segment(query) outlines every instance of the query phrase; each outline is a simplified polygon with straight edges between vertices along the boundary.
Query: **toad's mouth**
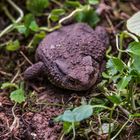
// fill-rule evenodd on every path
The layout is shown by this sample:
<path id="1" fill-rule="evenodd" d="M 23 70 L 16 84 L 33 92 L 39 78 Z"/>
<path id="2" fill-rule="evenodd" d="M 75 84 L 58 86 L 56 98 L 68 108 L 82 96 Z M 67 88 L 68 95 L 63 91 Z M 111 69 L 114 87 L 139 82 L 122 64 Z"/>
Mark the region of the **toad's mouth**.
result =
<path id="1" fill-rule="evenodd" d="M 92 65 L 88 65 L 87 62 L 84 66 L 84 63 L 77 65 L 72 68 L 67 65 L 67 64 L 60 60 L 59 60 L 55 61 L 55 62 L 59 75 L 61 75 L 61 79 L 60 80 L 63 87 L 71 90 L 86 90 L 96 83 L 97 79 L 98 79 L 99 71 L 99 65 L 97 64 L 94 66 Z M 93 62 L 92 64 L 94 64 Z"/>
<path id="2" fill-rule="evenodd" d="M 78 76 L 78 73 L 77 75 L 73 74 L 75 75 L 69 74 L 68 77 L 69 83 L 71 84 L 71 88 L 76 88 L 74 87 L 81 89 L 82 90 L 86 89 L 85 90 L 89 88 L 95 84 L 98 78 L 99 72 L 99 71 L 97 68 L 95 71 L 94 69 L 91 73 L 83 74 L 83 72 L 82 70 L 80 74 L 80 71 Z"/>

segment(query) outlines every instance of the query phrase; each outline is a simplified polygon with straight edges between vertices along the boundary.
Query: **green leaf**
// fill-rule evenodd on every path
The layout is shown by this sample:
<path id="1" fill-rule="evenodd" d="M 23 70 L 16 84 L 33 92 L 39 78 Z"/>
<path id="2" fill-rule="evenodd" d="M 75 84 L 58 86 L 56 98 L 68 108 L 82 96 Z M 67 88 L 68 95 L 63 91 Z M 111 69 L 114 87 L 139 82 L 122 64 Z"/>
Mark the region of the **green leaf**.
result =
<path id="1" fill-rule="evenodd" d="M 131 76 L 136 78 L 137 76 L 137 79 L 140 75 L 139 71 L 140 73 L 140 71 L 136 69 L 134 65 L 133 64 L 129 70 L 129 75 L 131 75 Z M 138 67 L 138 69 L 139 69 L 139 68 Z"/>
<path id="2" fill-rule="evenodd" d="M 103 78 L 107 78 L 107 79 L 111 78 L 111 76 L 104 72 L 103 71 L 102 76 Z"/>
<path id="3" fill-rule="evenodd" d="M 135 69 L 140 75 L 140 56 L 134 55 L 132 56 L 134 61 L 133 62 L 134 71 Z"/>
<path id="4" fill-rule="evenodd" d="M 88 0 L 89 4 L 94 5 L 99 4 L 99 0 Z"/>
<path id="5" fill-rule="evenodd" d="M 92 106 L 96 105 L 94 106 L 99 105 L 103 105 L 104 107 L 105 103 L 106 105 L 108 101 L 105 97 L 105 99 L 101 98 L 103 99 L 99 98 L 94 97 L 94 98 L 91 99 L 90 103 Z M 104 108 L 96 107 L 98 108 L 94 108 L 94 115 L 96 115 L 100 113 L 100 112 L 104 110 Z"/>
<path id="6" fill-rule="evenodd" d="M 88 23 L 91 27 L 95 27 L 100 20 L 100 19 L 95 10 L 91 8 L 90 8 L 87 6 L 85 6 L 83 11 L 77 13 L 75 17 L 75 20 L 78 22 L 83 22 Z"/>
<path id="7" fill-rule="evenodd" d="M 122 72 L 125 67 L 125 64 L 121 59 L 114 57 L 110 58 L 112 59 L 112 62 L 115 69 L 121 72 L 121 70 Z"/>
<path id="8" fill-rule="evenodd" d="M 76 1 L 69 1 L 71 0 L 67 1 L 66 0 L 65 5 L 68 7 L 74 7 L 72 8 L 80 7 L 81 6 L 80 2 Z"/>
<path id="9" fill-rule="evenodd" d="M 118 82 L 117 86 L 118 90 L 122 90 L 125 89 L 125 86 L 126 88 L 132 78 L 132 76 L 130 75 L 127 76 L 125 76 Z"/>
<path id="10" fill-rule="evenodd" d="M 115 70 L 114 67 L 112 59 L 109 59 L 107 63 L 106 62 L 106 67 L 109 74 L 110 75 L 112 76 L 116 74 L 117 72 L 116 68 Z"/>
<path id="11" fill-rule="evenodd" d="M 6 49 L 6 50 L 11 51 L 15 51 L 19 50 L 20 46 L 20 44 L 18 40 L 14 40 L 16 41 L 11 41 L 7 44 Z"/>
<path id="12" fill-rule="evenodd" d="M 51 20 L 55 22 L 59 20 L 59 17 L 65 14 L 65 10 L 63 9 L 53 9 L 51 12 L 50 16 Z"/>
<path id="13" fill-rule="evenodd" d="M 134 42 L 130 43 L 127 50 L 126 51 L 135 55 L 136 55 L 140 56 L 140 42 Z"/>
<path id="14" fill-rule="evenodd" d="M 26 31 L 27 29 L 25 25 L 15 25 L 15 27 L 18 31 L 18 32 L 22 34 L 26 34 Z"/>
<path id="15" fill-rule="evenodd" d="M 19 25 L 15 25 L 15 27 L 19 32 L 23 34 L 27 37 L 32 31 L 36 32 L 39 31 L 39 27 L 35 20 L 35 17 L 31 14 L 27 14 L 24 18 L 24 22 L 23 23 Z"/>
<path id="16" fill-rule="evenodd" d="M 67 110 L 61 115 L 56 118 L 55 121 L 60 121 L 69 122 L 73 123 L 71 122 L 78 122 L 83 120 L 89 117 L 93 114 L 93 109 L 91 105 L 81 105 L 81 106 L 76 108 L 71 111 L 72 110 Z"/>
<path id="17" fill-rule="evenodd" d="M 120 59 L 116 57 L 113 57 L 109 59 L 106 65 L 106 67 L 108 70 L 109 75 L 113 75 L 112 76 L 116 74 L 118 70 L 119 71 L 122 72 L 125 67 L 125 63 Z"/>
<path id="18" fill-rule="evenodd" d="M 51 12 L 52 15 L 58 15 L 59 16 L 65 14 L 65 10 L 63 9 L 53 9 Z"/>
<path id="19" fill-rule="evenodd" d="M 120 96 L 118 95 L 110 95 L 106 97 L 113 103 L 116 104 L 120 104 L 122 101 Z"/>
<path id="20" fill-rule="evenodd" d="M 31 30 L 34 31 L 38 31 L 39 29 L 39 28 L 35 20 L 35 17 L 31 14 L 27 14 L 24 19 L 24 24 L 26 28 L 25 36 L 27 37 L 31 32 Z"/>
<path id="21" fill-rule="evenodd" d="M 29 27 L 31 23 L 31 22 L 35 20 L 35 18 L 31 13 L 26 15 L 25 14 L 24 21 L 24 25 L 27 27 Z"/>
<path id="22" fill-rule="evenodd" d="M 39 33 L 34 35 L 33 41 L 32 45 L 33 43 L 33 46 L 39 45 L 38 44 L 40 41 L 41 40 L 46 36 L 46 33 L 43 31 Z"/>
<path id="23" fill-rule="evenodd" d="M 75 122 L 75 120 L 73 112 L 71 110 L 67 110 L 66 112 L 65 110 L 63 117 L 63 121 L 71 122 Z"/>
<path id="24" fill-rule="evenodd" d="M 63 125 L 63 129 L 66 135 L 67 134 L 71 132 L 73 127 L 72 124 L 73 123 L 68 122 L 64 122 Z"/>
<path id="25" fill-rule="evenodd" d="M 74 116 L 71 110 L 67 110 L 64 112 L 65 113 L 61 115 L 56 118 L 55 121 L 62 121 L 71 122 L 75 122 Z"/>
<path id="26" fill-rule="evenodd" d="M 24 92 L 24 90 L 21 88 L 16 90 L 12 92 L 11 91 L 10 98 L 11 100 L 17 103 L 21 103 L 25 101 L 26 97 L 25 99 Z"/>
<path id="27" fill-rule="evenodd" d="M 127 25 L 127 29 L 131 32 L 139 36 L 140 36 L 140 11 L 136 13 L 131 17 L 131 18 L 127 20 L 127 24 L 125 25 Z"/>
<path id="28" fill-rule="evenodd" d="M 43 11 L 43 10 L 49 6 L 49 1 L 47 0 L 27 0 L 26 5 L 28 10 L 30 11 L 35 15 L 40 15 Z"/>
<path id="29" fill-rule="evenodd" d="M 39 29 L 38 25 L 37 25 L 36 21 L 32 21 L 29 26 L 29 28 L 33 31 L 38 31 Z"/>
<path id="30" fill-rule="evenodd" d="M 112 76 L 111 79 L 115 84 L 117 81 L 121 76 L 121 74 L 119 74 Z"/>
<path id="31" fill-rule="evenodd" d="M 13 88 L 13 87 L 17 89 L 18 89 L 18 85 L 14 84 L 16 83 L 12 83 L 6 82 L 8 83 L 3 83 L 1 87 L 1 89 Z"/>
<path id="32" fill-rule="evenodd" d="M 78 122 L 90 117 L 93 113 L 93 109 L 91 105 L 83 105 L 81 106 L 76 108 L 72 111 L 74 115 L 75 121 Z"/>

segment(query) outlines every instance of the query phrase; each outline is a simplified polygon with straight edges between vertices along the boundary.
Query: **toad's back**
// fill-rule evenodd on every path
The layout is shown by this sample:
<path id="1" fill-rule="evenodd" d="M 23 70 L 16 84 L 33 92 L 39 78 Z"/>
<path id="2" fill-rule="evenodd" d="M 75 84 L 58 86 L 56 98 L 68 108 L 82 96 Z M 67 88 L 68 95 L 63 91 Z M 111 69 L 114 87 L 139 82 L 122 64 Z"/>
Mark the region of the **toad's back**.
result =
<path id="1" fill-rule="evenodd" d="M 62 28 L 59 30 L 51 33 L 46 36 L 39 46 L 37 50 L 36 55 L 37 61 L 40 57 L 43 61 L 44 55 L 44 53 L 46 57 L 52 61 L 56 60 L 57 59 L 68 59 L 79 56 L 79 54 L 83 56 L 86 55 L 88 55 L 93 56 L 91 57 L 99 62 L 100 62 L 104 55 L 106 48 L 104 45 L 103 41 L 99 38 L 98 34 L 90 27 L 86 24 L 82 23 L 76 23 Z"/>

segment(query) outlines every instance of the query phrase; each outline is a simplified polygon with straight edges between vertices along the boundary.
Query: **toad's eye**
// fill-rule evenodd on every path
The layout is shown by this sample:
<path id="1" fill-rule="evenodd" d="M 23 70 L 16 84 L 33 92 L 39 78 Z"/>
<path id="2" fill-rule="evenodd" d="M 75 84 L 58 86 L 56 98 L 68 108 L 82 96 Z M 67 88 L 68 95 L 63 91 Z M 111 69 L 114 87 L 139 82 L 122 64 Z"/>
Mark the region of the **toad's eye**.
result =
<path id="1" fill-rule="evenodd" d="M 68 73 L 68 65 L 65 61 L 59 60 L 57 59 L 55 62 L 58 68 L 63 74 L 67 75 Z"/>

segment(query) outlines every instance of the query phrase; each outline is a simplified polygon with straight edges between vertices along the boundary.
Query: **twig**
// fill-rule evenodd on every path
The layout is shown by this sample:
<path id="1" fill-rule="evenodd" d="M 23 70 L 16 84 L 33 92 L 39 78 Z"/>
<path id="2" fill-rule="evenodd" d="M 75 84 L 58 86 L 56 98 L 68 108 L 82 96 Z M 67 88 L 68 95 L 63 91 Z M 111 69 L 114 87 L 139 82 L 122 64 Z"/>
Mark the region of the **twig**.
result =
<path id="1" fill-rule="evenodd" d="M 10 73 L 8 73 L 0 70 L 0 74 L 6 76 L 11 77 L 13 75 Z"/>
<path id="2" fill-rule="evenodd" d="M 110 27 L 114 34 L 116 34 L 116 31 L 114 26 L 112 22 L 107 14 L 105 14 L 105 16 L 109 25 L 110 25 Z"/>
<path id="3" fill-rule="evenodd" d="M 129 118 L 119 130 L 116 135 L 112 138 L 111 139 L 111 140 L 115 140 L 116 138 L 120 133 L 130 120 Z"/>
<path id="4" fill-rule="evenodd" d="M 11 81 L 11 83 L 14 83 L 15 79 L 19 76 L 20 70 L 18 70 L 16 74 Z"/>
<path id="5" fill-rule="evenodd" d="M 0 48 L 1 48 L 7 45 L 12 41 L 10 40 L 8 41 L 7 41 L 3 43 L 0 44 Z"/>
<path id="6" fill-rule="evenodd" d="M 20 53 L 30 65 L 34 65 L 33 64 L 25 55 L 21 50 Z"/>
<path id="7" fill-rule="evenodd" d="M 119 104 L 118 108 L 128 117 L 129 117 L 130 113 L 131 112 L 129 112 L 121 106 Z"/>
<path id="8" fill-rule="evenodd" d="M 51 1 L 61 7 L 63 7 L 63 4 L 60 4 L 62 3 L 56 0 L 51 0 Z"/>
<path id="9" fill-rule="evenodd" d="M 133 3 L 130 3 L 131 8 L 136 12 L 140 11 L 139 10 Z"/>

